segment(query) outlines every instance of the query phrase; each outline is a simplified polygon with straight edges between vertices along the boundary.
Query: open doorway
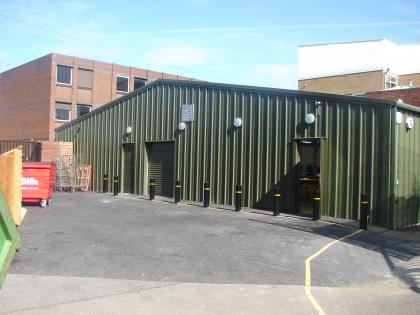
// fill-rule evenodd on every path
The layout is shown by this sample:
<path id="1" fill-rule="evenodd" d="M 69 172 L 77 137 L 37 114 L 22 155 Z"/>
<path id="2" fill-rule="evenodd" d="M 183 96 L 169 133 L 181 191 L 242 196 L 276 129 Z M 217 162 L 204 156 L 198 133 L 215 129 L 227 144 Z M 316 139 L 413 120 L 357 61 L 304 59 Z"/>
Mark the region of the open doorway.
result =
<path id="1" fill-rule="evenodd" d="M 124 193 L 134 194 L 135 187 L 134 187 L 135 165 L 135 148 L 134 143 L 125 143 L 127 144 L 123 144 L 123 189 Z"/>
<path id="2" fill-rule="evenodd" d="M 308 214 L 312 214 L 313 208 L 313 199 L 315 190 L 320 190 L 321 156 L 320 139 L 300 139 L 298 142 L 298 151 L 300 159 L 298 171 L 297 200 L 297 210 L 302 213 Z"/>

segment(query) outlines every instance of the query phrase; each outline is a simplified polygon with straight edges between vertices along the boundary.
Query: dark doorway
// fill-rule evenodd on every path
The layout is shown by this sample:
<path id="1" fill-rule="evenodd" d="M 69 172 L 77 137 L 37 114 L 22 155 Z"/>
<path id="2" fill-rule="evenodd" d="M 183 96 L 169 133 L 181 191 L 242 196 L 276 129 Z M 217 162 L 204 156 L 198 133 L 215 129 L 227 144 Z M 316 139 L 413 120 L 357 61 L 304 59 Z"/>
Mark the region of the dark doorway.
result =
<path id="1" fill-rule="evenodd" d="M 158 195 L 168 197 L 173 197 L 174 191 L 174 142 L 150 142 L 146 143 L 146 147 L 148 156 L 148 174 L 149 178 L 154 178 L 156 183 L 155 190 L 155 194 Z"/>
<path id="2" fill-rule="evenodd" d="M 123 144 L 123 189 L 124 193 L 127 193 L 134 194 L 135 186 L 134 188 L 135 168 L 135 147 L 133 143 L 129 143 L 127 144 Z"/>
<path id="3" fill-rule="evenodd" d="M 313 199 L 315 190 L 320 190 L 321 156 L 320 139 L 300 139 L 298 142 L 298 150 L 300 159 L 297 176 L 298 176 L 297 195 L 297 208 L 299 212 L 307 214 L 312 214 L 313 208 Z"/>

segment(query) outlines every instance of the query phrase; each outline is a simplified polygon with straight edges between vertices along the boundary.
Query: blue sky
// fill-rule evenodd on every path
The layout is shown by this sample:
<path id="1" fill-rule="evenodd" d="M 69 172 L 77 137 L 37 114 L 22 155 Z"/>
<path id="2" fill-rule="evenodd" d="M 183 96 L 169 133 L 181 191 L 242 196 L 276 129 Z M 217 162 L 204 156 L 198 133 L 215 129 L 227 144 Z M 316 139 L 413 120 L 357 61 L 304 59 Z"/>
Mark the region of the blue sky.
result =
<path id="1" fill-rule="evenodd" d="M 297 45 L 386 38 L 399 44 L 420 42 L 420 1 L 397 0 L 393 1 L 363 0 L 319 1 L 283 1 L 279 0 L 237 1 L 202 0 L 118 1 L 86 1 L 0 0 L 0 71 L 5 70 L 52 52 L 67 54 L 183 75 L 209 81 L 287 88 L 297 88 Z"/>

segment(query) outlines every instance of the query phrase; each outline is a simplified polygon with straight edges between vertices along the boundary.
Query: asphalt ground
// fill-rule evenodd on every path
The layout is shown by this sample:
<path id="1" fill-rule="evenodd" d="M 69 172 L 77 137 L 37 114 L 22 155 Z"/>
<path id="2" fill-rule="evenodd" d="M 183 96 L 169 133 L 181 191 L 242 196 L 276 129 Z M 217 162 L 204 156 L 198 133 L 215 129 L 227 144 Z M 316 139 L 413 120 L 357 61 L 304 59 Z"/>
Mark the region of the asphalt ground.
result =
<path id="1" fill-rule="evenodd" d="M 284 214 L 276 217 L 249 209 L 239 213 L 224 209 L 205 208 L 159 201 L 152 202 L 133 196 L 112 196 L 93 193 L 57 193 L 51 206 L 45 208 L 29 207 L 20 229 L 24 248 L 15 256 L 0 295 L 0 313 L 54 314 L 58 313 L 145 314 L 155 313 L 204 314 L 226 313 L 245 314 L 316 314 L 317 311 L 305 292 L 305 261 L 327 244 L 344 237 L 311 261 L 311 292 L 325 314 L 392 314 L 397 313 L 416 314 L 420 306 L 420 230 L 393 231 L 372 227 L 367 231 L 348 236 L 358 230 L 354 225 L 320 222 Z"/>

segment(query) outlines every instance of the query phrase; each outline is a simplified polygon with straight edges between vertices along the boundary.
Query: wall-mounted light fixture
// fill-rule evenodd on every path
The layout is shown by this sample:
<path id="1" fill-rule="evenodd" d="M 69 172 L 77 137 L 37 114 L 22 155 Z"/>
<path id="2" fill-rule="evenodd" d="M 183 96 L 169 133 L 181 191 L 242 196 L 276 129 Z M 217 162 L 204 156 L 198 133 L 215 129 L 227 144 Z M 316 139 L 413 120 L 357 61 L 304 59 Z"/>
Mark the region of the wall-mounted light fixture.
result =
<path id="1" fill-rule="evenodd" d="M 309 125 L 313 124 L 315 121 L 315 115 L 312 113 L 307 113 L 305 116 L 305 123 Z"/>
<path id="2" fill-rule="evenodd" d="M 401 124 L 403 120 L 403 116 L 401 112 L 396 112 L 396 122 L 397 124 Z"/>
<path id="3" fill-rule="evenodd" d="M 406 128 L 408 129 L 412 129 L 414 126 L 414 121 L 413 117 L 407 117 L 406 120 Z"/>
<path id="4" fill-rule="evenodd" d="M 234 127 L 238 128 L 242 126 L 242 119 L 238 117 L 236 117 L 233 122 Z"/>
<path id="5" fill-rule="evenodd" d="M 186 126 L 187 125 L 183 122 L 180 122 L 178 125 L 178 130 L 182 131 L 185 130 Z"/>
<path id="6" fill-rule="evenodd" d="M 131 134 L 132 132 L 132 128 L 133 127 L 130 126 L 126 127 L 125 132 L 125 133 L 127 136 Z"/>

